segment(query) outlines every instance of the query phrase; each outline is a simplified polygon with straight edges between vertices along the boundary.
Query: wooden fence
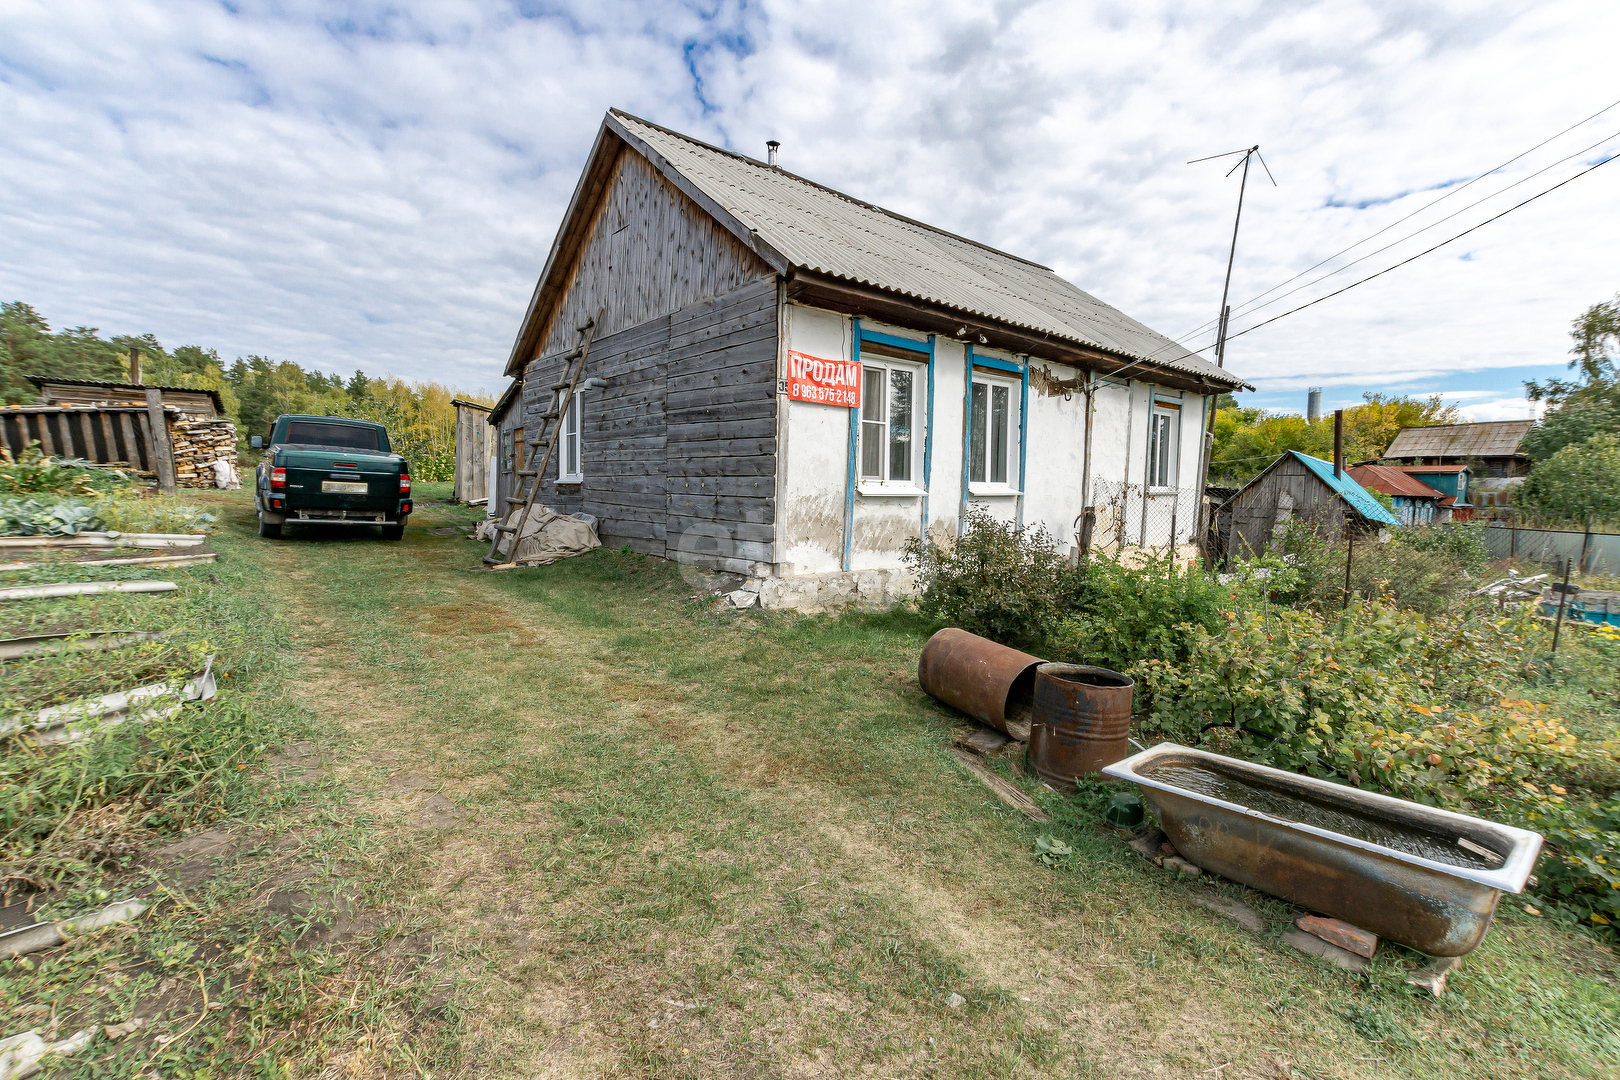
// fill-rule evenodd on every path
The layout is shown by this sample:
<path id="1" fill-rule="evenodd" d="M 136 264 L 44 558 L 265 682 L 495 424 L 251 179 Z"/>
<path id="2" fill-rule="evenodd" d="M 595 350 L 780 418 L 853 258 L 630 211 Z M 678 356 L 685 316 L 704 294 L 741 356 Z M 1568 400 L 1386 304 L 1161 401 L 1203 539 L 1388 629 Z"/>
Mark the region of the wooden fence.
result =
<path id="1" fill-rule="evenodd" d="M 163 409 L 137 406 L 102 406 L 81 408 L 49 406 L 18 406 L 0 408 L 0 443 L 16 458 L 31 443 L 37 443 L 44 455 L 81 459 L 115 466 L 158 477 L 161 489 L 172 492 L 176 486 L 173 453 Z"/>

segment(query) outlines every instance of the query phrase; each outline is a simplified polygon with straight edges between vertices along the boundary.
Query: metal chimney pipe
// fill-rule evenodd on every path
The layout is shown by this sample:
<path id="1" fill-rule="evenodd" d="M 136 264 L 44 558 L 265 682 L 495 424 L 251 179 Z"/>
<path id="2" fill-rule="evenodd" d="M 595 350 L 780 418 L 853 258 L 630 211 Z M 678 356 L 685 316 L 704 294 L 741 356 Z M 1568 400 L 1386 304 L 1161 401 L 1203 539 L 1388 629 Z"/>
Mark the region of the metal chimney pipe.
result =
<path id="1" fill-rule="evenodd" d="M 1308 388 L 1307 421 L 1313 423 L 1320 419 L 1323 387 Z"/>
<path id="2" fill-rule="evenodd" d="M 1337 409 L 1334 415 L 1334 475 L 1336 480 L 1341 478 L 1343 462 L 1343 425 L 1344 409 Z"/>
<path id="3" fill-rule="evenodd" d="M 778 151 L 781 144 L 776 140 L 769 140 L 767 143 L 767 164 L 772 167 L 777 167 L 778 163 Z"/>

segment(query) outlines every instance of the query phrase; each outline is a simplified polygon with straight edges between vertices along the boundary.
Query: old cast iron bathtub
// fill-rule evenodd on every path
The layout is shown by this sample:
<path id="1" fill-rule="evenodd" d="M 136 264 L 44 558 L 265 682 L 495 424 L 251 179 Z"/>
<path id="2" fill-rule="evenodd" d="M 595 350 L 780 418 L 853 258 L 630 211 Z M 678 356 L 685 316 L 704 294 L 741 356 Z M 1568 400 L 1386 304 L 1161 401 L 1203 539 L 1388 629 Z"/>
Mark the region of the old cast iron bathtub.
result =
<path id="1" fill-rule="evenodd" d="M 1104 768 L 1102 773 L 1140 785 L 1159 813 L 1163 829 L 1180 852 L 1198 866 L 1306 908 L 1338 918 L 1391 940 L 1435 956 L 1460 956 L 1475 948 L 1488 930 L 1501 892 L 1521 892 L 1539 853 L 1543 838 L 1532 832 L 1174 744 L 1163 744 Z"/>

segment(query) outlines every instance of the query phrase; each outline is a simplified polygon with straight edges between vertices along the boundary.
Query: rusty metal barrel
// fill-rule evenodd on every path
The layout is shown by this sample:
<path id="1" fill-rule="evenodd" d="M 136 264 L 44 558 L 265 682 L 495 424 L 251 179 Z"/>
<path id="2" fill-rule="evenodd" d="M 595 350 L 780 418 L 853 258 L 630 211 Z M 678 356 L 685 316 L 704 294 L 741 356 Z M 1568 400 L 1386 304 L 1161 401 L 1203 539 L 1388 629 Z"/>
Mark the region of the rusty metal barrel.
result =
<path id="1" fill-rule="evenodd" d="M 918 668 L 918 681 L 925 692 L 977 720 L 1021 740 L 1027 738 L 1037 667 L 1044 663 L 1041 659 L 956 628 L 945 628 L 931 637 L 921 655 Z"/>
<path id="2" fill-rule="evenodd" d="M 1043 662 L 1036 671 L 1028 758 L 1031 769 L 1051 786 L 1074 791 L 1077 779 L 1126 757 L 1134 684 L 1130 677 L 1103 667 Z"/>

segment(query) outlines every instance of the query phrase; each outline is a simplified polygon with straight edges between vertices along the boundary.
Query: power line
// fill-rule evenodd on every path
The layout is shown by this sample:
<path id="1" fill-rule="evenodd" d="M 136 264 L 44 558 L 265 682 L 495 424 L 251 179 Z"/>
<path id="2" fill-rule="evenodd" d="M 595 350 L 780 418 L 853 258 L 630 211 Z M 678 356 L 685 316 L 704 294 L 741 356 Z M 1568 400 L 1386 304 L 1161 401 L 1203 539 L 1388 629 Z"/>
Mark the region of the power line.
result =
<path id="1" fill-rule="evenodd" d="M 1615 160 L 1618 155 L 1610 155 L 1602 160 L 1517 204 L 1455 235 L 1386 268 L 1325 295 L 1230 335 L 1227 340 L 1246 334 L 1325 300 L 1341 294 L 1359 285 L 1370 281 L 1451 243 L 1477 230 L 1595 170 Z"/>
<path id="2" fill-rule="evenodd" d="M 1423 206 L 1418 208 L 1401 218 L 1389 224 L 1366 237 L 1331 255 L 1314 265 L 1258 295 L 1238 307 L 1237 311 L 1241 311 L 1273 292 L 1308 274 L 1344 254 L 1372 240 L 1393 228 L 1418 215 L 1448 198 L 1461 192 L 1475 183 L 1503 169 L 1540 148 L 1611 110 L 1620 105 L 1619 99 L 1585 118 L 1575 123 L 1495 167 L 1469 180 L 1465 183 L 1446 192 Z M 1181 343 L 1214 325 L 1216 321 L 1209 321 L 1178 337 L 1176 342 Z M 1230 156 L 1230 154 L 1222 154 L 1214 157 Z M 1244 151 L 1234 151 L 1233 153 L 1241 153 Z M 1495 194 L 1509 189 L 1505 188 Z M 1210 160 L 1206 158 L 1196 160 Z"/>
<path id="3" fill-rule="evenodd" d="M 1580 157 L 1620 136 L 1620 130 L 1599 141 L 1568 155 L 1524 177 L 1417 230 L 1313 280 L 1302 284 L 1256 308 L 1251 309 L 1249 314 L 1281 301 L 1285 297 L 1321 282 L 1390 249 L 1471 209 L 1574 158 Z M 1253 304 L 1253 299 L 1239 308 Z"/>

